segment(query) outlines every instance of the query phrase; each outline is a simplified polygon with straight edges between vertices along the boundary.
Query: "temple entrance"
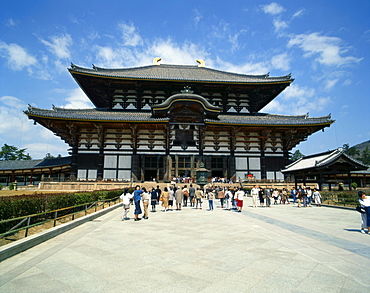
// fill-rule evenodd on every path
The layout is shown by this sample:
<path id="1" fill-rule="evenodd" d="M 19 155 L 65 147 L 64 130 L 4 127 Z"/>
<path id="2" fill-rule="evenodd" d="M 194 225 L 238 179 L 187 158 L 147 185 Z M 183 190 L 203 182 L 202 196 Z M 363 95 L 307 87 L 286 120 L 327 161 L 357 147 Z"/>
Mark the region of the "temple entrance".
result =
<path id="1" fill-rule="evenodd" d="M 222 170 L 212 170 L 211 172 L 211 176 L 214 177 L 220 177 L 220 178 L 224 177 L 224 175 Z"/>
<path id="2" fill-rule="evenodd" d="M 145 170 L 144 173 L 144 181 L 153 181 L 153 177 L 155 180 L 157 175 L 157 170 Z"/>

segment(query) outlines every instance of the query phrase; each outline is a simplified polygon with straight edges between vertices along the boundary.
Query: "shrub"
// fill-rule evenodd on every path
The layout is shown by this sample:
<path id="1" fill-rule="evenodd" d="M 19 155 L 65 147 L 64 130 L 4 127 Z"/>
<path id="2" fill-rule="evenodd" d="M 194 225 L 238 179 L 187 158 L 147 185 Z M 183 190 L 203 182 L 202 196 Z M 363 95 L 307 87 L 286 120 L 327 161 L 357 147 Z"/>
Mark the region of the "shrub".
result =
<path id="1" fill-rule="evenodd" d="M 0 185 L 0 190 L 4 189 L 3 188 L 3 185 L 1 183 Z"/>
<path id="2" fill-rule="evenodd" d="M 351 185 L 354 190 L 356 190 L 358 186 L 356 182 L 352 182 L 352 184 Z"/>
<path id="3" fill-rule="evenodd" d="M 23 195 L 4 197 L 0 197 L 0 220 L 3 220 L 18 217 L 35 214 L 83 204 L 90 204 L 100 200 L 109 200 L 117 197 L 123 192 L 120 190 L 111 190 L 109 191 L 104 190 L 100 191 L 73 193 L 43 194 Z"/>

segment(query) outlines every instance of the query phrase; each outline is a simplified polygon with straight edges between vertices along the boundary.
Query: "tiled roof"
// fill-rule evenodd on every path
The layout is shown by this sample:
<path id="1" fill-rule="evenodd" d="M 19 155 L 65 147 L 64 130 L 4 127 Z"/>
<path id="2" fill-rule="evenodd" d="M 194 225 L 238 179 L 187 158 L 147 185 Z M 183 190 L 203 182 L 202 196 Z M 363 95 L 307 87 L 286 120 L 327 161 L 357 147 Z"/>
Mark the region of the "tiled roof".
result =
<path id="1" fill-rule="evenodd" d="M 354 163 L 361 166 L 363 166 L 364 169 L 368 167 L 361 162 L 345 154 L 343 148 L 338 148 L 338 149 L 331 151 L 310 156 L 304 157 L 298 160 L 287 166 L 281 171 L 284 173 L 288 173 L 315 168 L 321 168 L 337 160 L 342 156 L 346 157 L 348 159 Z"/>
<path id="2" fill-rule="evenodd" d="M 0 170 L 20 170 L 33 169 L 45 167 L 50 167 L 57 166 L 66 165 L 71 163 L 71 157 L 64 157 L 60 158 L 47 159 L 25 160 L 21 160 L 15 161 L 17 160 L 0 161 Z"/>
<path id="3" fill-rule="evenodd" d="M 295 116 L 291 115 L 282 115 L 266 114 L 258 113 L 260 114 L 228 115 L 218 115 L 219 120 L 205 119 L 205 122 L 220 124 L 220 123 L 225 124 L 251 125 L 281 125 L 301 125 L 326 124 L 334 122 L 334 120 L 331 120 L 331 115 L 320 117 L 308 117 L 308 115 L 299 115 Z"/>
<path id="4" fill-rule="evenodd" d="M 92 121 L 124 121 L 133 122 L 138 121 L 155 122 L 168 121 L 168 118 L 152 118 L 151 112 L 125 111 L 117 111 L 98 108 L 86 109 L 70 109 L 54 107 L 52 110 L 36 108 L 36 107 L 29 106 L 27 111 L 24 112 L 30 116 L 44 117 L 48 118 L 61 119 L 77 120 Z"/>
<path id="5" fill-rule="evenodd" d="M 110 69 L 93 66 L 93 69 L 76 66 L 73 63 L 69 69 L 70 73 L 79 73 L 97 76 L 128 79 L 163 80 L 196 81 L 209 82 L 245 83 L 268 83 L 289 82 L 293 81 L 290 74 L 285 76 L 277 77 L 270 77 L 269 74 L 259 75 L 248 75 L 228 72 L 209 68 L 190 65 L 170 65 L 168 64 L 154 65 L 139 67 L 116 69 Z"/>
<path id="6" fill-rule="evenodd" d="M 53 110 L 34 108 L 36 107 L 29 106 L 28 110 L 24 112 L 31 117 L 41 117 L 55 119 L 84 120 L 82 121 L 106 121 L 145 122 L 164 122 L 169 121 L 169 118 L 153 118 L 151 112 L 141 112 L 135 111 L 131 112 L 125 111 L 115 111 L 103 109 L 69 109 L 53 107 Z M 205 119 L 206 123 L 224 124 L 253 125 L 315 125 L 330 124 L 335 120 L 331 120 L 330 115 L 322 117 L 308 117 L 308 115 L 302 115 L 296 116 L 284 115 L 260 114 L 241 114 L 235 115 L 231 114 L 218 116 L 219 120 L 213 119 Z"/>

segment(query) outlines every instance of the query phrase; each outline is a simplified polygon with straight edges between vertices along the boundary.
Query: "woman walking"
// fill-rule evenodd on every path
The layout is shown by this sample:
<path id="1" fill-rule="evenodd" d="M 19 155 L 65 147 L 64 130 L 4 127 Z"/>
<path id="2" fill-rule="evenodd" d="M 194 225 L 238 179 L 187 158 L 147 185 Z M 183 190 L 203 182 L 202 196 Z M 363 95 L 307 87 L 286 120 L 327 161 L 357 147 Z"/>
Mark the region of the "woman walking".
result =
<path id="1" fill-rule="evenodd" d="M 151 193 L 151 202 L 152 210 L 150 211 L 155 212 L 156 212 L 156 207 L 158 200 L 158 194 L 154 187 L 153 186 Z"/>
<path id="2" fill-rule="evenodd" d="M 141 195 L 143 192 L 140 188 L 139 184 L 138 186 L 137 184 L 136 189 L 133 194 L 133 197 L 135 205 L 134 217 L 134 221 L 139 221 L 142 219 L 138 217 L 142 212 L 140 204 L 141 199 L 142 199 Z"/>
<path id="3" fill-rule="evenodd" d="M 145 187 L 143 187 L 142 190 L 143 191 L 142 196 L 143 204 L 144 214 L 143 219 L 148 219 L 148 210 L 149 204 L 151 197 L 151 196 L 147 191 Z"/>
<path id="4" fill-rule="evenodd" d="M 181 187 L 178 187 L 175 192 L 176 209 L 177 210 L 181 210 L 181 206 L 183 198 L 183 193 Z"/>
<path id="5" fill-rule="evenodd" d="M 213 205 L 214 193 L 213 194 L 212 190 L 209 190 L 207 193 L 207 197 L 209 205 L 209 211 L 213 211 L 214 209 Z"/>
<path id="6" fill-rule="evenodd" d="M 125 188 L 123 192 L 120 197 L 121 200 L 122 198 L 123 208 L 124 212 L 122 217 L 122 221 L 130 219 L 127 216 L 128 213 L 130 208 L 130 201 L 132 198 L 133 197 L 131 193 L 128 192 L 128 188 Z"/>
<path id="7" fill-rule="evenodd" d="M 163 192 L 162 195 L 162 202 L 163 210 L 161 211 L 165 212 L 168 211 L 169 203 L 169 197 L 170 197 L 167 187 L 165 187 Z"/>

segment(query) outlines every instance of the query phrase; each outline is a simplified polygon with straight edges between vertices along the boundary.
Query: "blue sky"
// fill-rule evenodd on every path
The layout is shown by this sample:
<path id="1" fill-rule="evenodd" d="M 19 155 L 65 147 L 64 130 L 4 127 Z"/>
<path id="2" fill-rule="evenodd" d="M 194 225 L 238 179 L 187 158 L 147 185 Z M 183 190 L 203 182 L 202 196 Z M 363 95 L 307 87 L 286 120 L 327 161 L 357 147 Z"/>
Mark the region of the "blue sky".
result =
<path id="1" fill-rule="evenodd" d="M 272 77 L 292 73 L 295 82 L 260 112 L 291 115 L 309 113 L 310 118 L 331 114 L 336 121 L 331 127 L 314 134 L 295 148 L 307 155 L 333 149 L 348 143 L 352 146 L 370 139 L 370 83 L 368 70 L 370 66 L 370 1 L 366 0 L 254 1 L 180 1 L 72 0 L 0 1 L 0 146 L 5 143 L 26 149 L 33 158 L 43 158 L 46 153 L 67 155 L 68 145 L 43 127 L 34 125 L 23 113 L 28 104 L 41 108 L 51 109 L 52 105 L 70 108 L 88 108 L 93 106 L 67 71 L 71 63 L 89 68 L 93 64 L 100 67 L 128 67 L 150 65 L 154 57 L 162 57 L 162 63 L 173 64 L 196 64 L 196 58 L 205 60 L 206 67 L 246 74 L 263 74 L 269 72 Z"/>

